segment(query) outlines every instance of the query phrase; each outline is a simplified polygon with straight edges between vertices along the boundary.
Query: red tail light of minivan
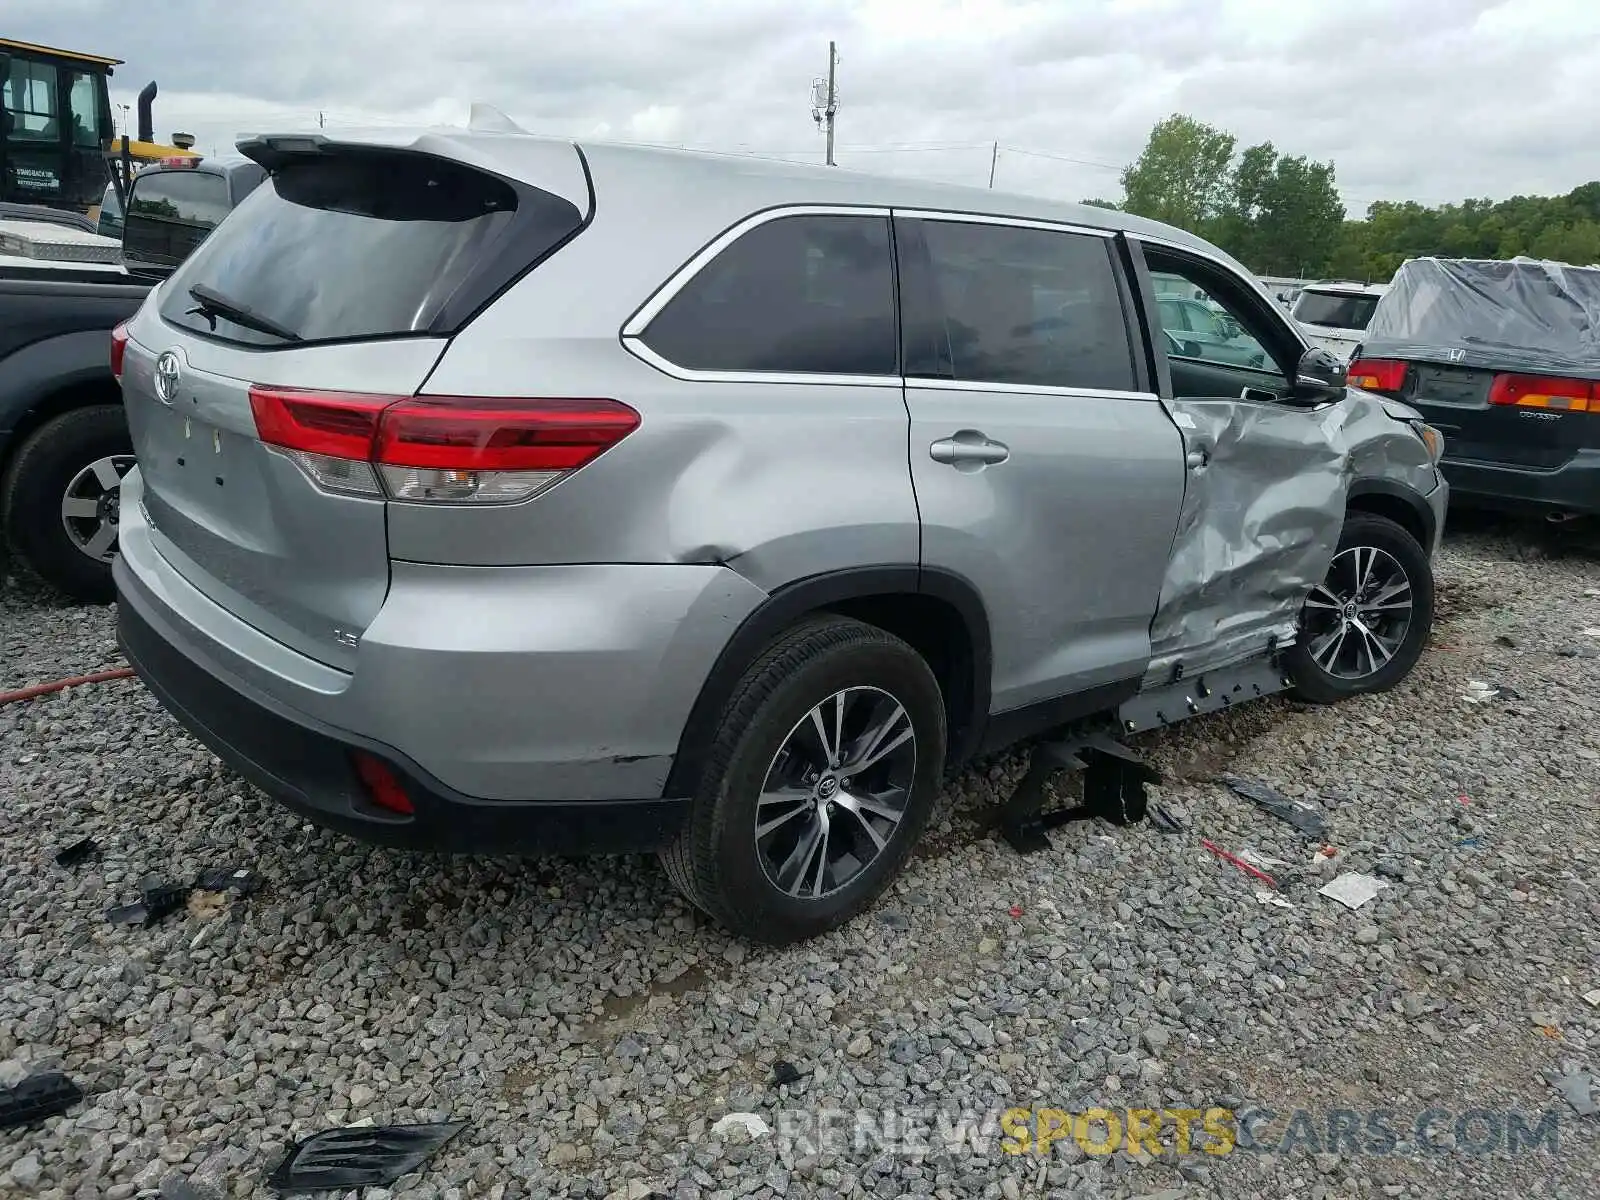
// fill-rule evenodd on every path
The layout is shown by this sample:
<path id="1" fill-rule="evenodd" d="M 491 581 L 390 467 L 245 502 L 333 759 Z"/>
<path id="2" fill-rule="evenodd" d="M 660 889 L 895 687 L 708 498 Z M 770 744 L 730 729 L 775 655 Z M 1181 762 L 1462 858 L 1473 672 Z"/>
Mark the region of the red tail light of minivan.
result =
<path id="1" fill-rule="evenodd" d="M 638 427 L 640 415 L 629 406 L 610 399 L 524 398 L 432 396 L 404 397 L 255 386 L 249 395 L 259 437 L 265 443 L 283 448 L 318 485 L 332 491 L 428 503 L 509 503 L 527 499 L 591 462 Z"/>

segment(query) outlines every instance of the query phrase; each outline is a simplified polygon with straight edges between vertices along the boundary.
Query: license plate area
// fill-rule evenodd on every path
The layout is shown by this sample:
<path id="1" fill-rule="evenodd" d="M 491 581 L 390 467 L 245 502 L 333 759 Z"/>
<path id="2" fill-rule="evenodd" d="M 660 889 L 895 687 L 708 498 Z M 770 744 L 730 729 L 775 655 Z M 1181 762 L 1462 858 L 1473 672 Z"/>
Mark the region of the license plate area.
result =
<path id="1" fill-rule="evenodd" d="M 1419 403 L 1433 403 L 1458 407 L 1487 408 L 1492 377 L 1489 373 L 1472 369 L 1425 365 L 1415 368 L 1416 378 L 1413 399 Z"/>

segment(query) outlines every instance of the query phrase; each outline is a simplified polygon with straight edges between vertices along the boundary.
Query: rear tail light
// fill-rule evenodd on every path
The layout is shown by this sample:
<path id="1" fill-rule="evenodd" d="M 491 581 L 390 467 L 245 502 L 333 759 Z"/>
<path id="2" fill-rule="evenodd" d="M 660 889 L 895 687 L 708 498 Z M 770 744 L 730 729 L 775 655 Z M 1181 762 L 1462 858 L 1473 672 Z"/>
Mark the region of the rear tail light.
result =
<path id="1" fill-rule="evenodd" d="M 1594 381 L 1537 375 L 1504 374 L 1496 376 L 1490 390 L 1488 402 L 1492 405 L 1552 409 L 1580 412 L 1600 412 L 1600 396 L 1596 395 L 1598 385 Z"/>
<path id="2" fill-rule="evenodd" d="M 319 485 L 331 491 L 431 503 L 510 503 L 530 498 L 594 459 L 639 427 L 639 414 L 624 404 L 608 399 L 535 399 L 433 396 L 403 397 L 259 387 L 249 392 L 260 440 L 283 449 Z"/>
<path id="3" fill-rule="evenodd" d="M 363 751 L 352 751 L 351 757 L 358 776 L 374 804 L 389 811 L 406 816 L 414 815 L 414 806 L 398 778 L 388 765 L 375 756 Z"/>
<path id="4" fill-rule="evenodd" d="M 1404 388 L 1408 364 L 1399 360 L 1375 359 L 1358 359 L 1350 364 L 1347 370 L 1347 380 L 1350 385 L 1370 391 L 1387 392 L 1401 392 Z"/>
<path id="5" fill-rule="evenodd" d="M 115 326 L 111 333 L 110 365 L 113 376 L 120 381 L 123 373 L 123 367 L 128 337 L 126 330 L 126 321 Z"/>

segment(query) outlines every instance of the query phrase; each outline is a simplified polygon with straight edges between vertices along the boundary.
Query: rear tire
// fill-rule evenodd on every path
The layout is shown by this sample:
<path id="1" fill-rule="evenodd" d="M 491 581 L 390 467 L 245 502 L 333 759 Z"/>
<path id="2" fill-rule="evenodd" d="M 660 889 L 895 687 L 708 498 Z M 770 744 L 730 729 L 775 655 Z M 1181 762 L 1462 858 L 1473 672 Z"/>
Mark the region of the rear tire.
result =
<path id="1" fill-rule="evenodd" d="M 808 620 L 777 639 L 748 667 L 721 714 L 685 827 L 660 856 L 669 878 L 688 899 L 738 936 L 778 945 L 812 937 L 841 925 L 866 907 L 901 869 L 929 815 L 942 778 L 946 736 L 944 705 L 938 684 L 926 662 L 906 643 L 874 627 L 841 616 Z M 829 741 L 838 767 L 828 766 Z"/>
<path id="2" fill-rule="evenodd" d="M 1299 636 L 1285 657 L 1296 698 L 1315 704 L 1328 704 L 1359 695 L 1388 691 L 1408 676 L 1423 652 L 1431 631 L 1434 602 L 1434 581 L 1429 557 L 1415 538 L 1400 525 L 1384 517 L 1357 513 L 1347 519 L 1326 579 L 1309 596 L 1301 615 Z"/>
<path id="3" fill-rule="evenodd" d="M 13 554 L 42 579 L 76 601 L 103 604 L 115 599 L 110 560 L 115 551 L 116 491 L 107 472 L 115 468 L 119 476 L 133 463 L 132 444 L 121 404 L 80 407 L 51 418 L 26 438 L 9 468 L 0 497 L 0 521 Z M 87 515 L 69 517 L 68 510 Z M 109 532 L 109 546 L 101 545 Z"/>

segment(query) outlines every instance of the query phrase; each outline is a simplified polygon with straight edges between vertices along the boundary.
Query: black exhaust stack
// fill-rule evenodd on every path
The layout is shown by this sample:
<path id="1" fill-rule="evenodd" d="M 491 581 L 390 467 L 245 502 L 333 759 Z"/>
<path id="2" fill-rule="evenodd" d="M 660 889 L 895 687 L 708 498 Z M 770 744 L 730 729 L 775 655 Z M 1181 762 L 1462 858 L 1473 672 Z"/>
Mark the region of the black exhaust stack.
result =
<path id="1" fill-rule="evenodd" d="M 138 124 L 137 140 L 147 143 L 154 142 L 154 133 L 152 109 L 153 102 L 157 94 L 157 83 L 151 80 L 139 93 L 137 102 Z"/>

